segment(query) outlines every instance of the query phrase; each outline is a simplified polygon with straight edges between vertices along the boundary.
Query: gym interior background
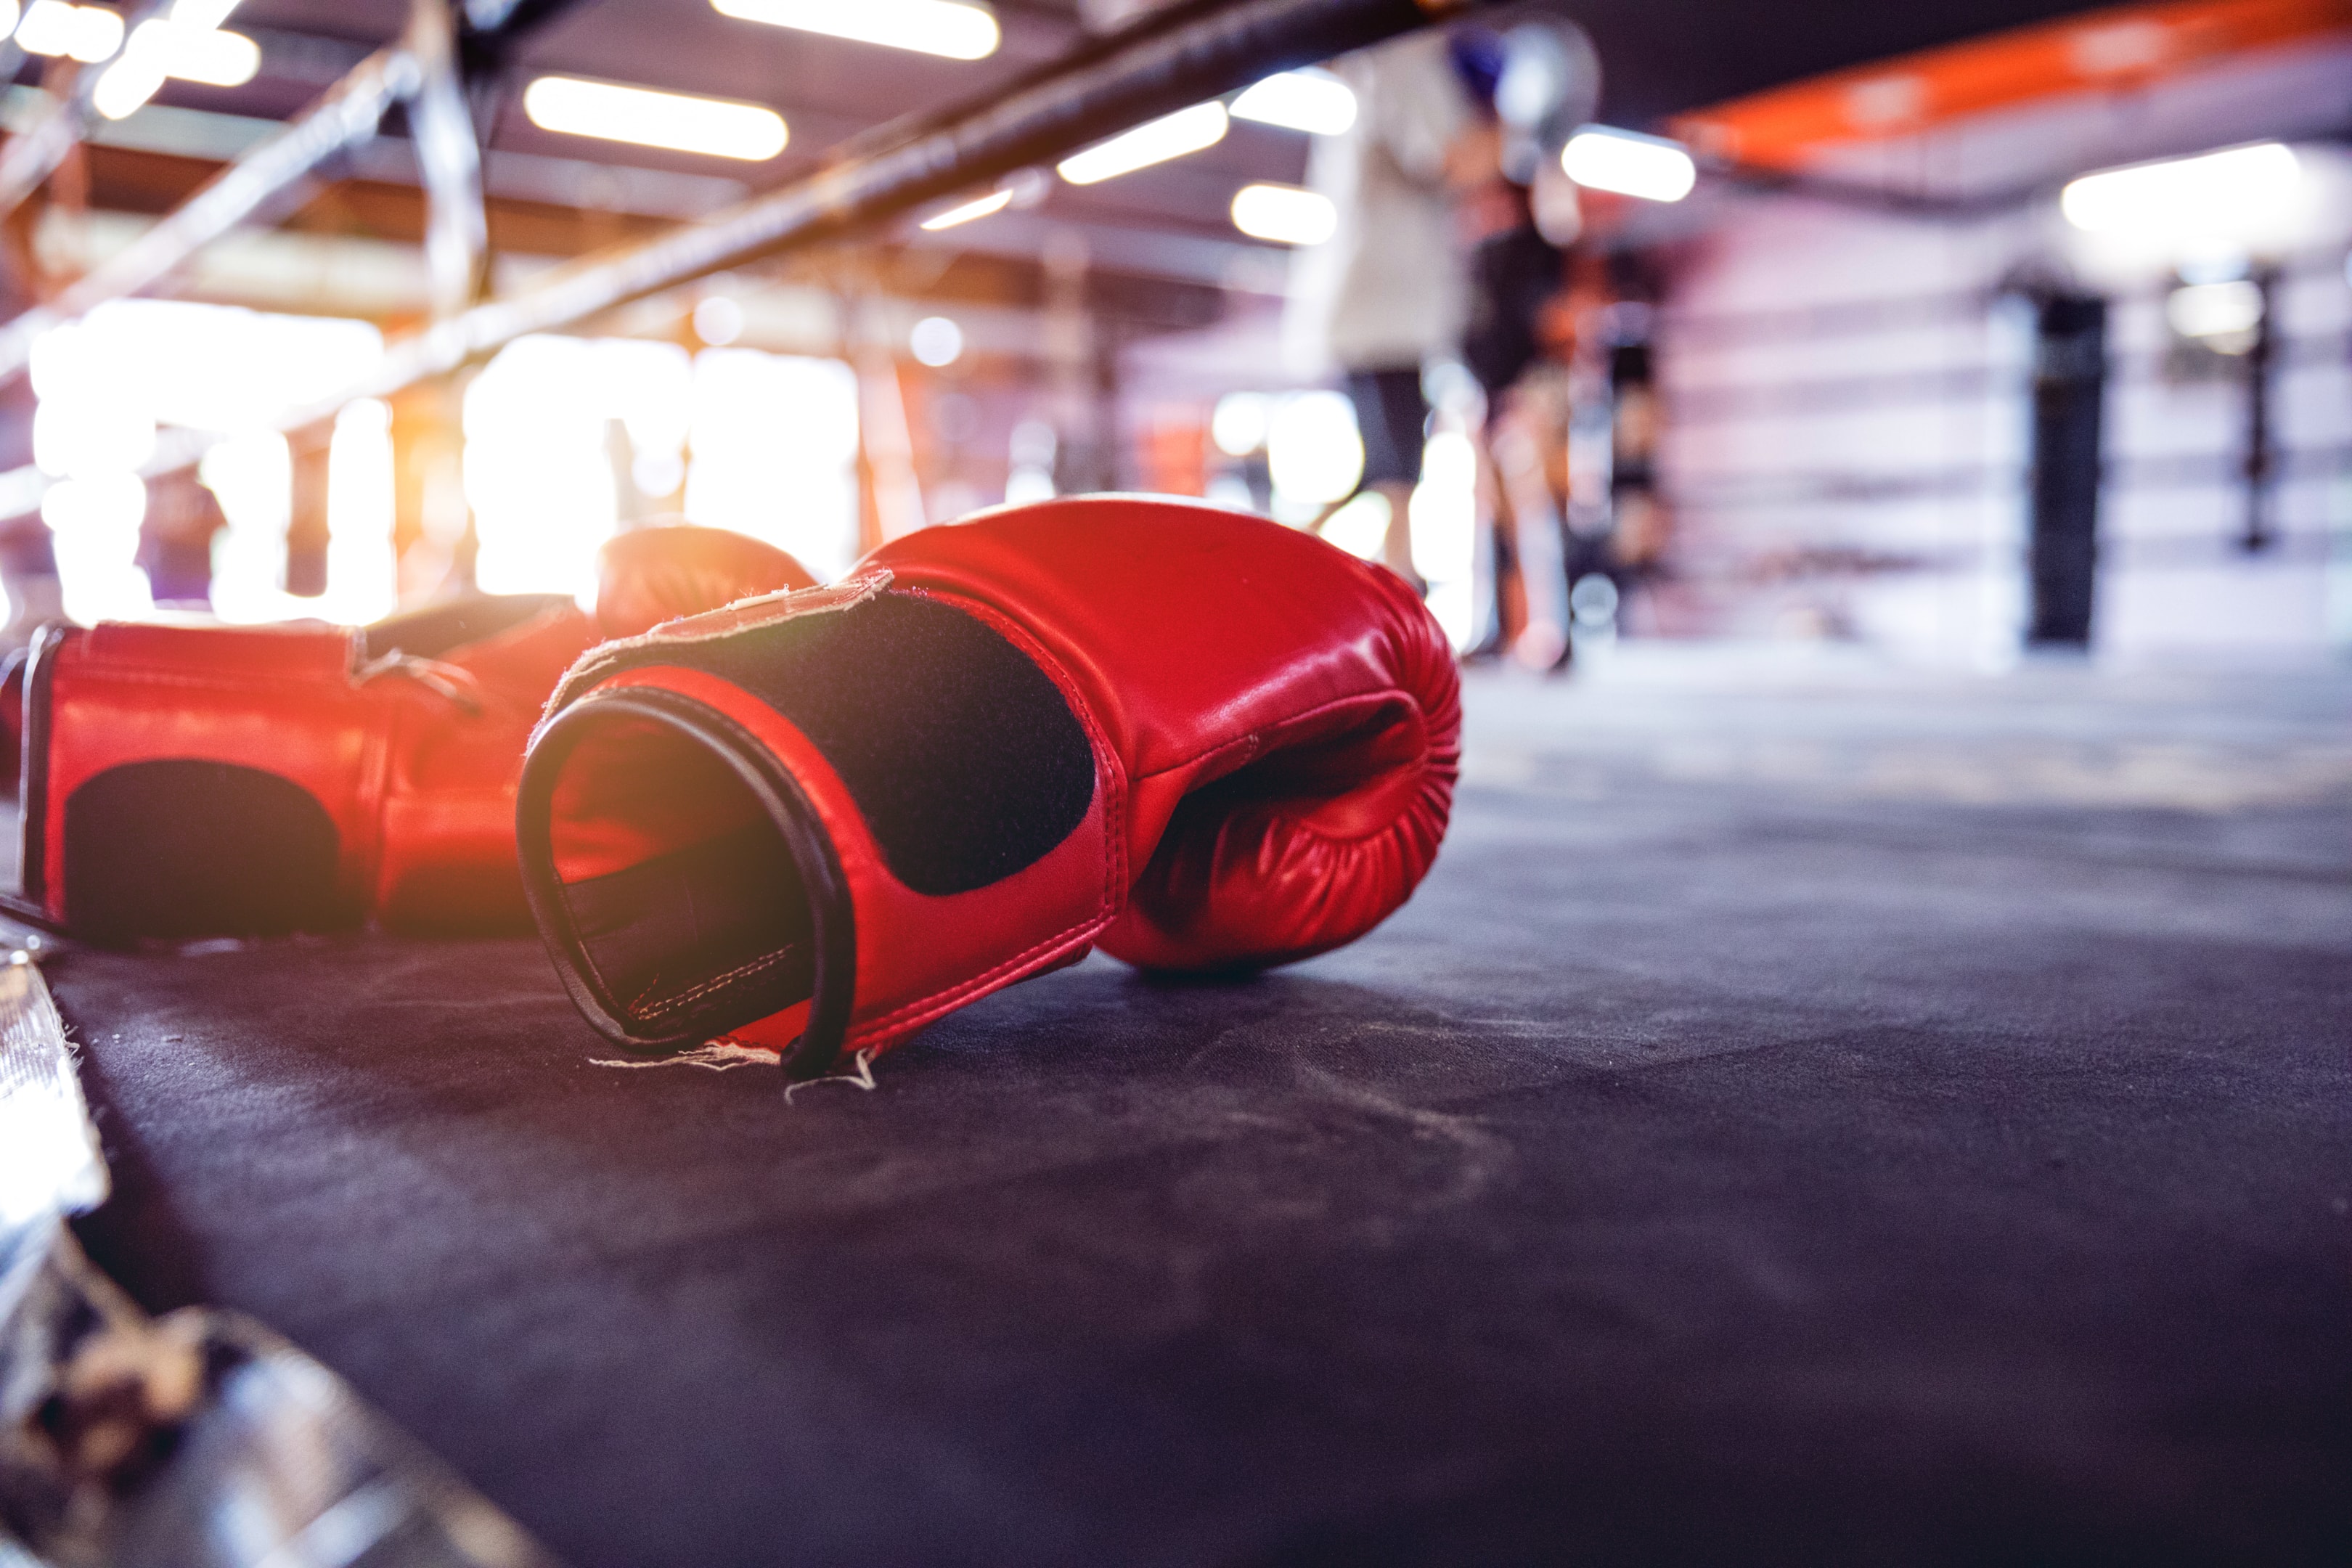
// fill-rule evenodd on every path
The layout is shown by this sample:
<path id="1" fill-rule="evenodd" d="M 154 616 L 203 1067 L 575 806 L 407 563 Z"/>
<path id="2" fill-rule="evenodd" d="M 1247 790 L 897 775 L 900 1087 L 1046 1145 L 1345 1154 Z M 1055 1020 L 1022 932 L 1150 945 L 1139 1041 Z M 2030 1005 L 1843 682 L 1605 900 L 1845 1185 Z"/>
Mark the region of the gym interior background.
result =
<path id="1" fill-rule="evenodd" d="M 1004 503 L 1111 489 L 1206 497 L 1411 571 L 1465 661 L 1469 727 L 1454 835 L 1415 902 L 1357 947 L 1247 984 L 1160 986 L 1100 958 L 992 999 L 885 1061 L 875 1093 L 754 1085 L 755 1072 L 607 1071 L 531 942 L 431 942 L 368 933 L 53 960 L 117 1185 L 81 1237 L 142 1307 L 236 1306 L 315 1354 L 566 1562 L 2340 1562 L 2352 1548 L 2352 48 L 2346 0 L 1521 5 L 1438 20 L 1475 153 L 1446 166 L 1459 267 L 1495 232 L 1538 237 L 1510 376 L 1428 353 L 1414 479 L 1383 491 L 1343 367 L 1299 331 L 1328 247 L 1363 240 L 1334 153 L 1374 110 L 1359 63 L 1306 60 L 948 189 L 723 244 L 665 273 L 647 257 L 821 184 L 916 118 L 987 103 L 1139 29 L 1264 1 L 182 0 L 1 5 L 0 557 L 18 644 L 44 619 L 364 623 L 459 592 L 583 594 L 613 534 L 679 516 L 777 543 L 829 580 L 875 545 Z"/>

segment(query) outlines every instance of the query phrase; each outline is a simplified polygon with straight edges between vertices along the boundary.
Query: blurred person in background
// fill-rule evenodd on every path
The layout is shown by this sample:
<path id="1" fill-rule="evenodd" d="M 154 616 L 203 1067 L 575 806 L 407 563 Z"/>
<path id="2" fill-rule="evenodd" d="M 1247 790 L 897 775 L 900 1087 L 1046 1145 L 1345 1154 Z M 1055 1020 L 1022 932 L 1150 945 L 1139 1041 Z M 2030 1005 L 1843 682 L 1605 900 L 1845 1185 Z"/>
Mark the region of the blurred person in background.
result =
<path id="1" fill-rule="evenodd" d="M 1457 72 L 1482 112 L 1458 159 L 1464 178 L 1457 213 L 1470 287 L 1461 357 L 1485 395 L 1486 417 L 1481 433 L 1484 510 L 1492 516 L 1495 603 L 1479 618 L 1493 630 L 1475 652 L 1508 651 L 1529 668 L 1558 671 L 1570 659 L 1572 542 L 1566 527 L 1566 368 L 1574 353 L 1572 314 L 1565 309 L 1567 249 L 1581 234 L 1581 214 L 1574 188 L 1558 164 L 1558 146 L 1593 111 L 1600 88 L 1597 58 L 1580 28 L 1536 21 L 1498 35 L 1476 28 L 1457 32 L 1452 48 Z"/>
<path id="2" fill-rule="evenodd" d="M 1355 94 L 1358 115 L 1346 133 L 1315 139 L 1307 184 L 1333 202 L 1339 222 L 1329 241 L 1295 251 L 1285 327 L 1286 351 L 1295 367 L 1312 374 L 1337 367 L 1354 407 L 1366 459 L 1360 489 L 1380 495 L 1390 508 L 1381 561 L 1421 589 L 1411 554 L 1408 501 L 1419 481 L 1429 407 L 1421 384 L 1424 363 L 1458 354 L 1468 287 L 1454 206 L 1466 172 L 1477 168 L 1479 118 L 1444 35 L 1425 32 L 1341 58 L 1329 67 Z"/>

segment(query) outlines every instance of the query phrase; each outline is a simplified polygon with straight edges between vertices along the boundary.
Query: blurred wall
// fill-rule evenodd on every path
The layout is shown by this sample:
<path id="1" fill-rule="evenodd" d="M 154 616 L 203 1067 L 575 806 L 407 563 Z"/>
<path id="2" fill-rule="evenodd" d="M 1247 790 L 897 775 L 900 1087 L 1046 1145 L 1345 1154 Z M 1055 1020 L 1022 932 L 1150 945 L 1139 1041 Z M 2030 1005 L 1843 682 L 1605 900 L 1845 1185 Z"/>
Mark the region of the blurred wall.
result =
<path id="1" fill-rule="evenodd" d="M 2072 173 L 2285 134 L 2352 101 L 2352 49 L 2305 49 L 2100 100 L 2049 103 L 1832 154 L 1817 171 L 1846 184 L 1944 205 L 1940 213 L 1802 195 L 1749 195 L 1723 205 L 1701 237 L 1678 245 L 1657 341 L 1667 418 L 1662 461 L 1676 517 L 1675 629 L 1709 635 L 1854 637 L 1941 664 L 2000 663 L 2021 647 L 2029 606 L 2027 500 L 2038 300 L 2058 291 L 2107 301 L 2106 362 L 2091 652 L 2115 660 L 2304 660 L 2352 649 L 2352 160 L 2338 142 L 2293 142 L 2302 180 L 2294 212 L 2251 237 L 2186 217 L 2159 243 L 2083 235 L 2060 218 L 2057 193 Z M 2179 289 L 2210 281 L 2268 288 L 2270 336 L 2260 353 L 2245 334 L 2184 335 Z M 2268 458 L 2258 548 L 2248 548 L 2252 379 L 2265 381 Z"/>

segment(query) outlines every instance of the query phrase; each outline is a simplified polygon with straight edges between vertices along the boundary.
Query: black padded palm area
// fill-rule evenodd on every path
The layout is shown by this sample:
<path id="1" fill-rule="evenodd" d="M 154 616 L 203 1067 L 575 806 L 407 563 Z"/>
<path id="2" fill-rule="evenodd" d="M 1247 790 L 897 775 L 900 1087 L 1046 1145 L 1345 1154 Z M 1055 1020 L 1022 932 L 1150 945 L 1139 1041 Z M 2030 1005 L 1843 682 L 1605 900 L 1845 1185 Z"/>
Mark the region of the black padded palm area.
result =
<path id="1" fill-rule="evenodd" d="M 893 875 L 916 892 L 942 896 L 988 886 L 1037 861 L 1077 827 L 1093 800 L 1096 770 L 1087 734 L 1050 678 L 1002 635 L 959 608 L 917 595 L 887 594 L 844 610 L 800 616 L 687 647 L 661 647 L 646 660 L 701 669 L 745 689 L 790 721 L 826 759 L 845 784 Z"/>
<path id="2" fill-rule="evenodd" d="M 340 836 L 327 811 L 310 793 L 280 775 L 226 763 L 174 759 L 122 764 L 95 775 L 74 790 L 65 805 L 63 868 L 66 918 L 75 933 L 98 942 L 285 934 L 351 923 L 335 895 Z"/>

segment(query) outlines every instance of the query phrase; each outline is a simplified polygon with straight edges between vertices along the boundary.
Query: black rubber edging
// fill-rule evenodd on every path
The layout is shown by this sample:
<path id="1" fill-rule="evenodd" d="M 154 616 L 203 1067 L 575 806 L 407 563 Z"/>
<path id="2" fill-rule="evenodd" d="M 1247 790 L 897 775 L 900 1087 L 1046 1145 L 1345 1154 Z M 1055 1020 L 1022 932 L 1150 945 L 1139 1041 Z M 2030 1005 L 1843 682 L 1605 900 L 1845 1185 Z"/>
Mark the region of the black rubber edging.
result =
<path id="1" fill-rule="evenodd" d="M 779 987 L 781 976 L 687 1012 L 675 1030 L 651 1037 L 632 1028 L 621 1005 L 606 992 L 579 938 L 552 862 L 551 797 L 563 763 L 597 719 L 626 716 L 655 721 L 688 738 L 724 763 L 751 794 L 786 844 L 809 902 L 814 980 L 807 1026 L 782 1060 L 788 1080 L 800 1081 L 824 1075 L 837 1062 L 856 997 L 856 938 L 854 907 L 832 843 L 801 786 L 753 736 L 724 713 L 676 692 L 640 687 L 590 692 L 548 722 L 535 738 L 525 761 L 517 803 L 517 846 L 527 899 L 566 990 L 585 1018 L 606 1038 L 627 1050 L 658 1055 L 693 1048 L 727 1030 L 789 1007 L 800 998 L 777 994 L 762 1000 L 761 985 Z"/>

